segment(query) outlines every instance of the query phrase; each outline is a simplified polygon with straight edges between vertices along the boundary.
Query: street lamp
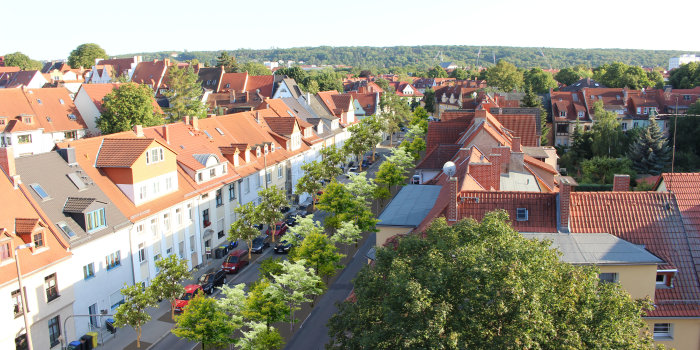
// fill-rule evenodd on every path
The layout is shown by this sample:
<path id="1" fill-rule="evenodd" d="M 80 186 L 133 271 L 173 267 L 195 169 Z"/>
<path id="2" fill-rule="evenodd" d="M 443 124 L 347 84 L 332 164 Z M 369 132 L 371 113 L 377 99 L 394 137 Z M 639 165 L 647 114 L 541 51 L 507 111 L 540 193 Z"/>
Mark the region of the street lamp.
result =
<path id="1" fill-rule="evenodd" d="M 26 305 L 27 301 L 26 295 L 24 291 L 22 280 L 22 276 L 20 271 L 19 256 L 18 251 L 26 248 L 30 248 L 34 245 L 32 243 L 28 243 L 15 247 L 15 259 L 20 293 L 22 310 L 24 323 L 25 327 L 25 332 L 27 340 L 28 350 L 33 350 L 31 334 L 29 323 L 27 315 L 27 309 Z"/>

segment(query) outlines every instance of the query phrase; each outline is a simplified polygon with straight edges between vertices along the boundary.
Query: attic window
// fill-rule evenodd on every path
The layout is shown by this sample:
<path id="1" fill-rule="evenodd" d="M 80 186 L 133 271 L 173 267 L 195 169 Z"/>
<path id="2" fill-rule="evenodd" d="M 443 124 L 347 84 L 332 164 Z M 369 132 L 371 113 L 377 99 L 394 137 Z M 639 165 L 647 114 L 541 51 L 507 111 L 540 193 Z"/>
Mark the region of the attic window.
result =
<path id="1" fill-rule="evenodd" d="M 230 88 L 230 84 L 228 82 L 225 86 L 225 88 Z"/>
<path id="2" fill-rule="evenodd" d="M 42 103 L 41 99 L 37 99 L 37 103 L 39 104 L 43 104 Z"/>
<path id="3" fill-rule="evenodd" d="M 215 129 L 220 135 L 224 135 L 223 131 L 219 128 L 217 126 Z"/>
<path id="4" fill-rule="evenodd" d="M 28 124 L 32 124 L 33 122 L 33 118 L 30 116 L 26 116 L 21 119 L 23 119 L 23 123 Z"/>
<path id="5" fill-rule="evenodd" d="M 270 143 L 271 152 L 274 152 L 275 150 L 275 146 L 273 142 L 271 145 Z"/>
<path id="6" fill-rule="evenodd" d="M 204 132 L 209 139 L 213 139 L 213 138 L 209 133 L 208 131 L 204 130 Z"/>
<path id="7" fill-rule="evenodd" d="M 666 285 L 667 283 L 667 275 L 665 274 L 657 274 L 656 277 L 656 285 Z"/>
<path id="8" fill-rule="evenodd" d="M 519 221 L 528 221 L 528 210 L 525 208 L 517 208 L 516 213 L 516 220 Z"/>
<path id="9" fill-rule="evenodd" d="M 76 235 L 74 231 L 64 222 L 60 222 L 56 224 L 70 239 Z"/>
<path id="10" fill-rule="evenodd" d="M 261 153 L 260 147 L 257 147 L 256 150 L 256 157 L 260 157 Z"/>
<path id="11" fill-rule="evenodd" d="M 64 100 L 63 99 L 59 99 L 59 102 L 62 106 L 64 104 Z"/>
<path id="12" fill-rule="evenodd" d="M 50 116 L 47 116 L 46 119 L 48 122 L 52 122 L 52 120 Z"/>
<path id="13" fill-rule="evenodd" d="M 287 110 L 287 112 L 291 117 L 295 117 L 293 113 L 291 111 Z"/>
<path id="14" fill-rule="evenodd" d="M 267 143 L 264 147 L 264 154 L 268 154 L 268 146 Z"/>
<path id="15" fill-rule="evenodd" d="M 31 184 L 30 186 L 37 194 L 42 200 L 50 199 L 50 197 L 44 189 L 38 184 Z"/>
<path id="16" fill-rule="evenodd" d="M 94 211 L 86 213 L 85 216 L 86 227 L 88 232 L 92 232 L 104 227 L 106 227 L 105 211 L 103 207 Z"/>
<path id="17" fill-rule="evenodd" d="M 68 114 L 69 119 L 74 120 L 76 120 L 76 116 L 73 114 Z"/>
<path id="18" fill-rule="evenodd" d="M 691 96 L 689 95 L 683 95 L 683 100 L 688 101 L 692 100 L 691 99 Z"/>

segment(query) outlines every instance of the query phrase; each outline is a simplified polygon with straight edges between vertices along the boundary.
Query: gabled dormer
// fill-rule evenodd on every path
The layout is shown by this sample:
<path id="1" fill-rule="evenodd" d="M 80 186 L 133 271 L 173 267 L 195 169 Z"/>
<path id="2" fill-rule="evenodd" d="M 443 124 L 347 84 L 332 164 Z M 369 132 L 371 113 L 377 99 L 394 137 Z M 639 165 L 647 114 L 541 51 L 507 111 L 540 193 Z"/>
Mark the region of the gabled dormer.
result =
<path id="1" fill-rule="evenodd" d="M 68 197 L 65 203 L 62 211 L 73 219 L 77 223 L 78 223 L 85 232 L 90 233 L 96 232 L 107 227 L 105 208 L 107 203 L 99 201 L 94 198 Z"/>
<path id="2" fill-rule="evenodd" d="M 177 168 L 176 153 L 165 144 L 155 139 L 142 137 L 135 137 L 131 138 L 104 138 L 96 158 L 95 167 L 103 171 L 136 206 L 176 191 L 178 187 L 177 178 Z"/>
<path id="3" fill-rule="evenodd" d="M 217 155 L 208 153 L 209 154 L 193 154 L 192 156 L 196 161 L 195 165 L 192 168 L 194 169 L 188 169 L 187 172 L 193 175 L 195 181 L 199 184 L 218 178 L 227 174 L 228 172 L 228 162 L 219 158 Z"/>
<path id="4" fill-rule="evenodd" d="M 36 218 L 15 218 L 15 234 L 22 239 L 25 244 L 32 244 L 32 249 L 35 251 L 47 247 L 46 242 L 46 227 L 43 222 Z"/>

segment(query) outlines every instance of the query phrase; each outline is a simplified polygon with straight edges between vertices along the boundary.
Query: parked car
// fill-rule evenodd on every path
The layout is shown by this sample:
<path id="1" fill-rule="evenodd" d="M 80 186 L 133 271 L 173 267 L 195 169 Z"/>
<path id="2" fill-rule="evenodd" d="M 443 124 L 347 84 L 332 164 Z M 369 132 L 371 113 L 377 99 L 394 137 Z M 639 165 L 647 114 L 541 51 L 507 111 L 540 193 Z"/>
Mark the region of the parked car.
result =
<path id="1" fill-rule="evenodd" d="M 257 230 L 262 231 L 264 227 L 264 225 L 262 224 L 256 224 L 252 226 L 255 227 Z"/>
<path id="2" fill-rule="evenodd" d="M 185 290 L 183 294 L 175 300 L 175 304 L 174 311 L 175 314 L 181 314 L 184 310 L 184 308 L 188 305 L 189 301 L 195 297 L 197 293 L 203 293 L 202 287 L 198 284 L 193 284 L 185 286 Z"/>
<path id="3" fill-rule="evenodd" d="M 278 254 L 288 253 L 290 249 L 293 245 L 285 240 L 284 240 L 280 242 L 275 246 L 274 252 Z M 301 239 L 301 237 L 297 235 L 297 239 Z"/>
<path id="4" fill-rule="evenodd" d="M 316 194 L 315 200 L 315 204 L 317 204 L 319 201 L 321 196 L 322 196 L 324 192 L 322 189 L 320 192 L 319 190 Z"/>
<path id="5" fill-rule="evenodd" d="M 368 168 L 371 164 L 372 163 L 367 160 L 363 160 L 361 164 L 362 164 L 362 168 L 364 169 Z"/>
<path id="6" fill-rule="evenodd" d="M 413 175 L 411 181 L 412 184 L 420 184 L 420 175 L 416 174 L 417 175 Z"/>
<path id="7" fill-rule="evenodd" d="M 352 176 L 350 175 L 357 175 L 359 174 L 358 169 L 357 167 L 351 167 L 350 169 L 349 167 L 347 174 L 346 172 L 346 177 L 349 178 Z"/>
<path id="8" fill-rule="evenodd" d="M 251 247 L 251 252 L 256 254 L 261 253 L 267 248 L 270 246 L 270 240 L 269 235 L 261 235 L 253 239 Z"/>
<path id="9" fill-rule="evenodd" d="M 229 253 L 222 264 L 222 270 L 228 273 L 236 273 L 240 271 L 244 267 L 249 264 L 247 253 L 246 251 L 239 249 L 240 250 L 235 250 Z"/>
<path id="10" fill-rule="evenodd" d="M 288 228 L 284 221 L 280 221 L 275 224 L 274 230 L 274 234 L 275 236 L 279 236 L 283 234 L 287 231 Z M 272 232 L 269 227 L 265 234 L 269 235 L 273 233 Z"/>
<path id="11" fill-rule="evenodd" d="M 223 270 L 217 270 L 219 271 L 207 273 L 201 276 L 199 280 L 199 283 L 206 294 L 212 294 L 215 288 L 223 286 L 226 282 L 226 272 Z"/>

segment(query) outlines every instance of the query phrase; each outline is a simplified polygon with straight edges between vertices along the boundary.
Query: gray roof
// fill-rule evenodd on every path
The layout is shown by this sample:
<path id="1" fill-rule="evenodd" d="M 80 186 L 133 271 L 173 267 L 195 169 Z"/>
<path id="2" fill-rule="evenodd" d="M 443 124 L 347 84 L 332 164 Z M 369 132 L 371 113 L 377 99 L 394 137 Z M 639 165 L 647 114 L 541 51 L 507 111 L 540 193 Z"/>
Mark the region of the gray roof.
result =
<path id="1" fill-rule="evenodd" d="M 552 233 L 522 233 L 523 237 L 530 239 L 547 240 L 552 241 L 551 246 L 562 252 L 561 261 L 574 264 L 597 265 L 630 265 L 661 264 L 663 261 L 642 247 L 629 242 L 607 233 L 588 233 L 574 234 Z"/>
<path id="2" fill-rule="evenodd" d="M 303 120 L 311 123 L 310 119 L 320 118 L 310 111 L 296 99 L 298 98 L 290 97 L 288 98 L 282 98 L 283 102 L 290 108 Z"/>
<path id="3" fill-rule="evenodd" d="M 384 210 L 379 217 L 379 226 L 404 226 L 417 227 L 423 220 L 434 206 L 442 186 L 434 185 L 405 185 Z"/>
<path id="4" fill-rule="evenodd" d="M 77 164 L 70 165 L 55 151 L 46 153 L 17 158 L 16 163 L 17 172 L 25 184 L 39 184 L 49 194 L 50 199 L 43 200 L 33 191 L 29 191 L 52 222 L 58 226 L 63 223 L 76 234 L 70 237 L 60 229 L 56 230 L 62 233 L 71 246 L 75 247 L 116 231 L 120 228 L 131 223 L 108 198 L 81 169 Z M 80 224 L 74 220 L 72 216 L 81 213 L 90 206 L 104 208 L 107 227 L 98 231 L 88 234 Z M 73 173 L 79 176 L 85 185 L 84 190 L 79 190 L 68 176 Z M 67 206 L 70 212 L 64 212 L 64 206 Z"/>
<path id="5" fill-rule="evenodd" d="M 535 177 L 532 174 L 512 171 L 511 171 L 506 174 L 500 174 L 500 191 L 519 191 L 536 192 L 540 192 L 540 188 Z"/>
<path id="6" fill-rule="evenodd" d="M 525 154 L 531 156 L 535 158 L 544 158 L 542 159 L 549 158 L 549 157 L 542 147 L 534 147 L 522 146 L 521 148 Z"/>

